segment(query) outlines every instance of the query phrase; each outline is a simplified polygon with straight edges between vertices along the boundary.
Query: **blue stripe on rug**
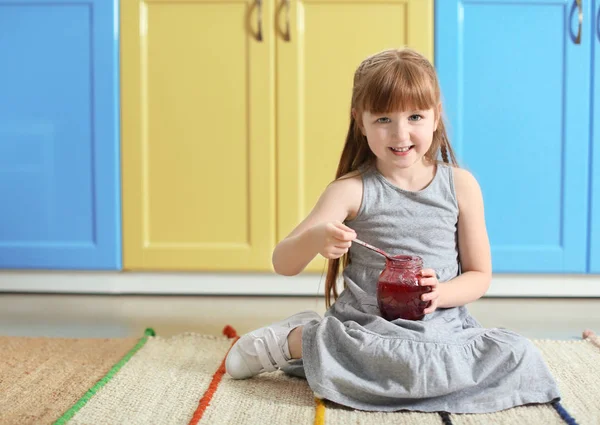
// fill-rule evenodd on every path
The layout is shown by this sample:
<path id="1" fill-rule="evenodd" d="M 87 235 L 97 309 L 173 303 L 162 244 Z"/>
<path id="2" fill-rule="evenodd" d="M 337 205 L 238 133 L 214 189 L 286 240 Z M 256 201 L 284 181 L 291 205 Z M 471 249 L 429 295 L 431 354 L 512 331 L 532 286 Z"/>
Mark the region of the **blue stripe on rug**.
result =
<path id="1" fill-rule="evenodd" d="M 558 401 L 551 403 L 554 408 L 560 416 L 567 424 L 572 425 L 578 425 L 574 418 L 570 415 Z"/>
<path id="2" fill-rule="evenodd" d="M 452 425 L 452 422 L 450 418 L 450 414 L 446 412 L 438 412 L 444 425 Z"/>

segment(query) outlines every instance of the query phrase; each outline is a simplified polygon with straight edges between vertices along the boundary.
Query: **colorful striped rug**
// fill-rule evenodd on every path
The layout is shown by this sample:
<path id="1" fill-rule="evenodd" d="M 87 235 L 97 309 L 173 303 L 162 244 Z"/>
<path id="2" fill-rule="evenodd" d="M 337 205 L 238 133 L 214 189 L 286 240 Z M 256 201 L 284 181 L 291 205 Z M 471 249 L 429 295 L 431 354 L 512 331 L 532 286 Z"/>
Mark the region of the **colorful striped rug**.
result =
<path id="1" fill-rule="evenodd" d="M 532 340 L 542 353 L 559 384 L 563 398 L 561 403 L 518 407 L 491 414 L 459 414 L 402 412 L 386 413 L 357 411 L 315 398 L 305 380 L 286 376 L 281 372 L 264 374 L 249 380 L 236 381 L 229 378 L 224 372 L 224 357 L 237 338 L 235 331 L 227 325 L 222 337 L 188 333 L 166 338 L 158 336 L 149 328 L 141 339 L 76 339 L 0 337 L 0 424 L 8 425 L 43 424 L 93 425 L 114 424 L 153 424 L 168 425 L 206 424 L 217 425 L 242 424 L 344 425 L 353 424 L 369 425 L 404 424 L 434 425 L 525 424 L 600 424 L 600 337 L 586 334 L 580 341 Z"/>

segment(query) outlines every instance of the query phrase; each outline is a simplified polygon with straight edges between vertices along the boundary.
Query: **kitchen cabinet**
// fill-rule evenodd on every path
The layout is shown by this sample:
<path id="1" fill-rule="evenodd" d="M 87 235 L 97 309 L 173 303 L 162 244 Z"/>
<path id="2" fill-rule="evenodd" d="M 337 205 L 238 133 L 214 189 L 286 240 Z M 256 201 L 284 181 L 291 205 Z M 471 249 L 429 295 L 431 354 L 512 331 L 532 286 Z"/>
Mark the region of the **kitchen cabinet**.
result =
<path id="1" fill-rule="evenodd" d="M 597 29 L 593 30 L 591 1 L 581 2 L 582 20 L 580 24 L 578 2 L 569 0 L 449 0 L 436 2 L 436 61 L 450 125 L 450 136 L 462 165 L 473 173 L 480 183 L 484 197 L 487 223 L 495 272 L 526 273 L 585 273 L 588 269 L 590 222 L 590 172 L 595 176 L 593 227 L 592 264 L 598 271 L 598 220 L 599 204 L 598 179 L 600 163 L 597 159 L 591 171 L 590 106 L 592 102 L 592 69 L 597 79 L 598 69 L 593 69 L 592 46 L 598 47 Z M 597 102 L 593 123 L 598 121 Z M 594 97 L 599 99 L 596 87 Z"/>
<path id="2" fill-rule="evenodd" d="M 333 180 L 349 122 L 351 90 L 354 69 L 364 57 L 385 48 L 409 45 L 433 59 L 433 2 L 429 0 L 392 0 L 385 2 L 345 0 L 235 1 L 219 2 L 198 0 L 179 2 L 121 0 L 122 61 L 124 261 L 125 269 L 271 271 L 271 254 L 276 243 L 283 238 L 305 217 L 329 182 Z M 326 261 L 319 257 L 308 267 L 308 271 L 322 271 Z"/>
<path id="3" fill-rule="evenodd" d="M 11 269 L 62 269 L 113 270 L 121 268 L 120 173 L 118 85 L 118 33 L 113 2 L 102 0 L 72 0 L 66 3 L 46 0 L 0 1 L 0 50 L 2 58 L 0 69 L 0 214 L 0 267 Z"/>

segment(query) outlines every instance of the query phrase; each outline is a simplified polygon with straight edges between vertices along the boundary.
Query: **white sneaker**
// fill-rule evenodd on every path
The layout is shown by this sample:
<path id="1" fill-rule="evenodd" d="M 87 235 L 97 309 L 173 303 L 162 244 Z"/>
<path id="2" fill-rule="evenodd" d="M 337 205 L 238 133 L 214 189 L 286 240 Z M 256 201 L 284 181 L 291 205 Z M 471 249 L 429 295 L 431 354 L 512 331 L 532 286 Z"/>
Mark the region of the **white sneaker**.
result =
<path id="1" fill-rule="evenodd" d="M 290 332 L 295 328 L 306 324 L 313 320 L 322 320 L 316 312 L 310 311 L 303 311 L 283 320 L 244 335 L 233 345 L 226 358 L 226 371 L 233 379 L 245 379 L 264 372 L 271 372 L 289 364 L 291 360 L 287 346 L 287 338 Z"/>

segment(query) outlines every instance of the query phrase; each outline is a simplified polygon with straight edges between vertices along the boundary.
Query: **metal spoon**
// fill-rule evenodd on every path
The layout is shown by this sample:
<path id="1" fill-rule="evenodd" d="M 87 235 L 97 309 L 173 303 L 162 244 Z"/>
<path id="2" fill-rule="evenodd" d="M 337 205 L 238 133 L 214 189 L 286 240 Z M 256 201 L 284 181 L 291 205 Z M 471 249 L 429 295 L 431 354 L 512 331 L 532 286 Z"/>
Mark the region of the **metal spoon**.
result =
<path id="1" fill-rule="evenodd" d="M 376 252 L 390 260 L 395 260 L 395 258 L 391 255 L 378 248 L 375 247 L 365 242 L 358 239 L 354 239 L 352 242 L 358 243 L 360 245 Z"/>

